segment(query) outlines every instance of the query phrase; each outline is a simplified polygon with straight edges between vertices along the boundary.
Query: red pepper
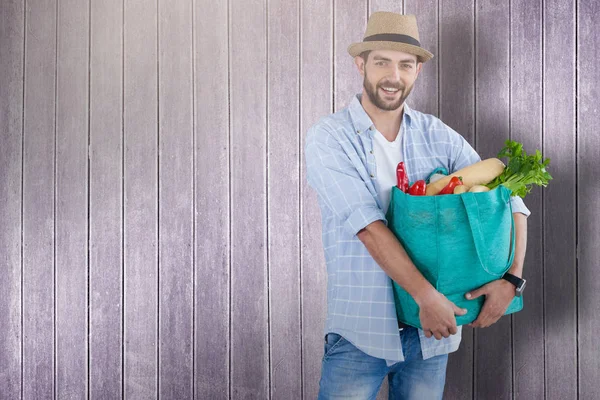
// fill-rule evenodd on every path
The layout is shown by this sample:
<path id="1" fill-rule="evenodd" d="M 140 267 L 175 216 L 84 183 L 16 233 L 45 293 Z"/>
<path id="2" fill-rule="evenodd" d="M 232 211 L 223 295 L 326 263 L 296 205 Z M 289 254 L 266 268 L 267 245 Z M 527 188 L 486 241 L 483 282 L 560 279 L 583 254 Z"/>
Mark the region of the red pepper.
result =
<path id="1" fill-rule="evenodd" d="M 415 182 L 414 182 L 412 186 L 410 187 L 409 192 L 410 195 L 423 196 L 426 194 L 426 182 L 423 180 L 419 180 Z"/>
<path id="2" fill-rule="evenodd" d="M 452 194 L 454 193 L 454 189 L 455 187 L 463 184 L 462 179 L 462 177 L 459 177 L 453 176 L 450 181 L 439 193 L 441 195 L 448 194 Z"/>
<path id="3" fill-rule="evenodd" d="M 405 167 L 404 162 L 400 162 L 397 167 L 397 187 L 402 191 L 406 193 L 408 192 L 409 188 L 408 176 L 407 176 Z"/>

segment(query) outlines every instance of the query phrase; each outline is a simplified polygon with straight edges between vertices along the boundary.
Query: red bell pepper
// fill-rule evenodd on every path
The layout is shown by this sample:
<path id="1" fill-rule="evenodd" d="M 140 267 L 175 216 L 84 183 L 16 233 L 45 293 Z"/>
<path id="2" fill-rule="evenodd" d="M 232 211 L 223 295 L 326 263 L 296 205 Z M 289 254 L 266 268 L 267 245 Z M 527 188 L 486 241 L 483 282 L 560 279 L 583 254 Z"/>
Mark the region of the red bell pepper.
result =
<path id="1" fill-rule="evenodd" d="M 423 180 L 419 180 L 415 182 L 414 182 L 412 186 L 410 187 L 409 192 L 410 195 L 423 196 L 426 194 L 426 182 Z"/>
<path id="2" fill-rule="evenodd" d="M 406 194 L 408 192 L 409 188 L 408 176 L 407 176 L 405 167 L 404 162 L 400 162 L 397 167 L 397 187 Z"/>
<path id="3" fill-rule="evenodd" d="M 455 187 L 463 184 L 462 179 L 462 177 L 459 177 L 453 176 L 450 181 L 439 193 L 441 195 L 448 194 L 452 194 L 454 193 L 454 189 Z"/>

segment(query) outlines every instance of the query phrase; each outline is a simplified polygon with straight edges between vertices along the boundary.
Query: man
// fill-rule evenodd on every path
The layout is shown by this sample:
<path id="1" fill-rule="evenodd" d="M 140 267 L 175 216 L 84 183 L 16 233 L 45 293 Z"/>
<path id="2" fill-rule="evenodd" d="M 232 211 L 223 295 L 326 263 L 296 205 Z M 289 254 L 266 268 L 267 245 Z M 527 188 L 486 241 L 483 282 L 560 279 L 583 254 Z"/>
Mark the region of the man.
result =
<path id="1" fill-rule="evenodd" d="M 385 214 L 389 205 L 391 188 L 396 184 L 396 165 L 404 160 L 411 181 L 424 179 L 438 166 L 452 172 L 479 161 L 479 156 L 461 136 L 436 118 L 410 109 L 405 102 L 411 91 L 424 63 L 434 56 L 420 46 L 416 17 L 378 11 L 370 16 L 363 42 L 352 44 L 348 50 L 364 80 L 362 93 L 353 97 L 348 107 L 322 119 L 308 131 L 306 142 L 307 181 L 317 192 L 322 217 L 323 241 L 328 273 L 328 305 L 319 399 L 339 398 L 374 399 L 384 378 L 388 374 L 390 399 L 442 399 L 448 354 L 459 349 L 462 327 L 457 327 L 455 315 L 464 315 L 466 310 L 458 308 L 434 288 L 416 268 L 399 242 L 386 225 Z M 515 286 L 506 279 L 500 279 L 468 294 L 470 300 L 485 294 L 486 301 L 473 327 L 488 327 L 501 317 L 515 295 Z M 404 288 L 419 305 L 422 330 L 398 323 L 390 278 Z M 515 260 L 509 272 L 520 280 L 526 248 L 526 218 L 530 212 L 519 198 L 511 198 L 516 232 Z"/>

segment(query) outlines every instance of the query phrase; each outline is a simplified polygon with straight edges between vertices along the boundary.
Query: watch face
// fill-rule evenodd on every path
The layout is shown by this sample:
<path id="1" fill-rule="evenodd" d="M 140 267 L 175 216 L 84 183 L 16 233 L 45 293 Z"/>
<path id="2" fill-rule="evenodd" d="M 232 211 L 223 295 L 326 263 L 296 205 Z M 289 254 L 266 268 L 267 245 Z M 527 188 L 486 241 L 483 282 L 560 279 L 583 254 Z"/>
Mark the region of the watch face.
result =
<path id="1" fill-rule="evenodd" d="M 516 292 L 519 297 L 523 292 L 525 288 L 526 284 L 526 280 L 523 279 L 520 283 L 516 289 Z"/>

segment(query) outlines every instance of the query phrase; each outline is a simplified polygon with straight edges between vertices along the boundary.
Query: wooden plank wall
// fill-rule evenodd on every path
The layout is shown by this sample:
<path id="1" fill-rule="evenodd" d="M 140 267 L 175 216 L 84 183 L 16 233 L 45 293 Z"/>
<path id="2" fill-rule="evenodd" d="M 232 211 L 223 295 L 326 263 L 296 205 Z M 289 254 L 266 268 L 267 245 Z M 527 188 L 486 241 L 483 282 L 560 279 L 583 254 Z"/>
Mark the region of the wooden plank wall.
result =
<path id="1" fill-rule="evenodd" d="M 293 0 L 184 0 L 37 1 L 9 0 L 0 2 L 0 360 L 0 399 L 58 398 L 221 399 L 235 398 L 314 399 L 318 391 L 323 345 L 327 277 L 322 250 L 320 216 L 315 194 L 305 182 L 304 132 L 321 117 L 346 106 L 363 82 L 346 50 L 349 43 L 360 40 L 369 13 L 384 10 L 417 14 L 423 44 L 436 55 L 424 68 L 409 102 L 417 110 L 437 115 L 466 138 L 485 157 L 494 155 L 508 137 L 525 143 L 526 149 L 542 149 L 552 160 L 553 183 L 545 190 L 535 189 L 525 200 L 531 211 L 525 272 L 528 284 L 525 309 L 482 331 L 464 327 L 461 348 L 450 357 L 445 399 L 599 399 L 600 348 L 594 334 L 600 329 L 599 208 L 600 187 L 593 177 L 600 159 L 598 70 L 600 10 L 597 0 L 512 0 L 498 3 L 490 0 Z M 377 399 L 388 398 L 385 380 Z"/>

